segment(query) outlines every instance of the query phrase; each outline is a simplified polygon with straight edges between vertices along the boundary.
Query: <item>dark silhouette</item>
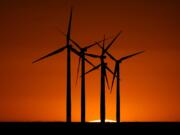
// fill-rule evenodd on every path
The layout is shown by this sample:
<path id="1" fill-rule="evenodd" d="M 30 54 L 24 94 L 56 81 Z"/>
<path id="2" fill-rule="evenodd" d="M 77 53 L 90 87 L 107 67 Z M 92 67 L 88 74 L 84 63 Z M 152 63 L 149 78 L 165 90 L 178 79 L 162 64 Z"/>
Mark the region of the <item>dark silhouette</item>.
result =
<path id="1" fill-rule="evenodd" d="M 105 109 L 105 78 L 108 86 L 109 88 L 108 80 L 106 72 L 107 69 L 110 73 L 114 73 L 107 67 L 107 63 L 104 62 L 106 61 L 104 61 L 106 57 L 105 54 L 107 51 L 111 46 L 114 42 L 119 36 L 121 33 L 121 32 L 117 34 L 106 48 L 104 48 L 105 44 L 105 39 L 104 37 L 102 52 L 100 56 L 100 64 L 97 66 L 93 68 L 87 72 L 86 73 L 86 74 L 91 72 L 99 68 L 100 66 L 101 68 L 101 87 L 100 91 L 101 89 L 100 96 L 100 115 L 101 123 L 105 123 L 105 114 L 106 116 Z M 99 44 L 98 41 L 97 44 Z"/>
<path id="2" fill-rule="evenodd" d="M 67 122 L 71 122 L 71 51 L 80 57 L 79 58 L 77 73 L 77 78 L 78 80 L 78 76 L 80 67 L 80 61 L 81 63 L 81 122 L 84 123 L 86 122 L 86 116 L 85 109 L 86 111 L 85 84 L 85 74 L 89 73 L 101 67 L 101 76 L 100 82 L 101 80 L 100 97 L 100 117 L 101 123 L 105 123 L 105 119 L 106 114 L 105 109 L 106 111 L 105 104 L 105 82 L 110 90 L 107 74 L 106 71 L 107 70 L 112 74 L 113 74 L 113 78 L 111 88 L 111 92 L 113 87 L 115 76 L 117 80 L 116 95 L 116 119 L 119 124 L 120 120 L 120 80 L 119 82 L 120 74 L 120 63 L 125 60 L 141 53 L 143 53 L 143 51 L 130 55 L 120 58 L 122 59 L 116 60 L 109 52 L 108 54 L 108 50 L 119 36 L 122 32 L 119 32 L 107 46 L 105 49 L 105 36 L 102 41 L 96 42 L 92 44 L 85 47 L 81 47 L 78 43 L 71 39 L 71 32 L 72 12 L 72 8 L 71 8 L 68 26 L 67 34 L 66 34 L 62 32 L 63 34 L 66 38 L 66 45 L 32 62 L 35 63 L 42 60 L 59 53 L 66 49 L 67 49 L 67 84 L 66 107 L 66 120 Z M 88 49 L 94 46 L 98 44 L 100 48 L 101 46 L 102 52 L 100 56 L 98 55 L 86 53 Z M 110 58 L 116 62 L 114 72 L 112 72 L 110 68 L 108 67 L 106 62 L 105 61 L 106 57 L 106 53 Z M 100 64 L 96 66 L 89 61 L 85 56 L 89 56 L 95 58 L 100 58 Z M 89 63 L 93 68 L 87 72 L 85 72 L 85 61 Z M 72 47 L 71 43 L 75 45 L 79 50 L 79 51 Z M 103 41 L 103 47 L 99 44 Z M 76 82 L 77 84 L 77 79 Z"/>
<path id="3" fill-rule="evenodd" d="M 66 39 L 66 45 L 63 47 L 57 50 L 52 52 L 53 53 L 48 53 L 50 54 L 43 56 L 45 57 L 41 57 L 41 58 L 34 61 L 33 63 L 34 63 L 46 58 L 61 52 L 65 49 L 67 48 L 67 95 L 66 100 L 67 100 L 66 104 L 67 102 L 66 107 L 67 111 L 66 114 L 67 114 L 66 118 L 67 122 L 71 122 L 71 75 L 70 71 L 71 67 L 70 60 L 71 62 L 71 53 L 70 53 L 72 49 L 70 43 L 71 26 L 72 16 L 72 9 L 71 9 L 68 28 Z"/>
<path id="4" fill-rule="evenodd" d="M 81 56 L 81 54 L 75 49 L 70 45 L 71 34 L 71 30 L 72 14 L 72 7 L 71 9 L 69 21 L 68 29 L 66 37 L 66 44 L 65 46 L 50 53 L 32 62 L 35 63 L 39 61 L 54 55 L 59 53 L 66 49 L 67 49 L 67 90 L 66 107 L 67 111 L 66 114 L 66 118 L 67 122 L 71 122 L 71 70 L 70 72 L 71 66 L 71 51 L 75 53 L 76 55 Z M 91 62 L 84 58 L 87 62 L 93 66 L 94 66 Z"/>
<path id="5" fill-rule="evenodd" d="M 96 45 L 98 45 L 98 43 L 100 43 L 105 40 L 110 39 L 108 38 L 103 40 L 102 40 L 89 45 L 85 47 L 81 47 L 75 40 L 71 39 L 69 40 L 80 50 L 80 54 L 81 56 L 79 58 L 78 66 L 77 71 L 77 75 L 76 84 L 77 84 L 79 72 L 80 66 L 80 62 L 81 64 L 81 76 L 82 74 L 81 79 L 81 122 L 85 123 L 84 122 L 86 121 L 85 117 L 86 118 L 85 112 L 86 108 L 85 105 L 86 107 L 85 91 L 85 60 L 88 60 L 84 57 L 87 56 L 89 56 L 95 58 L 100 58 L 100 56 L 93 54 L 86 53 L 87 51 L 87 50 Z M 59 29 L 58 29 L 60 33 L 64 35 L 65 36 L 67 35 Z"/>
<path id="6" fill-rule="evenodd" d="M 134 54 L 123 57 L 118 60 L 112 56 L 109 52 L 106 51 L 106 53 L 114 62 L 115 60 L 115 65 L 113 78 L 112 82 L 111 89 L 112 90 L 115 78 L 116 76 L 116 86 L 117 84 L 116 89 L 116 120 L 118 124 L 120 121 L 120 66 L 121 62 L 136 55 L 143 53 L 144 51 L 139 52 Z"/>
<path id="7" fill-rule="evenodd" d="M 82 48 L 78 43 L 73 40 L 70 40 L 79 48 L 81 56 L 79 58 L 77 73 L 77 77 L 76 82 L 77 83 L 79 71 L 80 65 L 80 61 L 81 63 L 81 76 L 82 74 L 81 79 L 81 122 L 85 122 L 86 121 L 85 117 L 86 118 L 85 112 L 86 108 L 85 109 L 86 104 L 85 93 L 85 55 L 95 58 L 99 57 L 99 56 L 92 54 L 90 54 L 86 53 L 88 49 L 98 44 L 96 43 L 94 43 L 85 47 Z"/>
<path id="8" fill-rule="evenodd" d="M 152 133 L 154 133 L 153 129 L 154 130 L 157 131 L 157 129 L 160 129 L 160 131 L 169 131 L 171 132 L 176 129 L 177 129 L 178 132 L 180 127 L 180 122 L 131 122 L 111 123 L 107 123 L 107 122 L 103 124 L 99 123 L 86 123 L 74 122 L 70 123 L 60 122 L 0 122 L 0 126 L 1 132 L 6 132 L 11 131 L 10 133 L 13 131 L 30 131 L 35 130 L 35 132 L 40 131 L 41 133 L 45 132 L 43 133 L 51 133 L 62 134 L 62 132 L 65 132 L 67 134 L 72 134 L 72 132 L 77 131 L 77 130 L 83 133 L 88 132 L 93 130 L 93 131 L 97 129 L 106 133 L 108 131 L 110 131 L 111 134 L 116 134 L 120 132 L 124 132 L 126 133 L 129 131 L 135 131 L 139 132 L 142 129 L 149 132 L 149 131 L 153 131 Z M 103 129 L 107 129 L 108 130 L 103 130 Z M 85 128 L 85 132 L 84 131 Z"/>
<path id="9" fill-rule="evenodd" d="M 98 44 L 96 43 L 100 43 L 105 40 L 103 40 L 96 42 L 85 47 L 81 47 L 77 42 L 72 39 L 69 40 L 80 50 L 80 55 L 78 65 L 77 71 L 77 75 L 76 84 L 77 84 L 79 72 L 80 66 L 80 62 L 81 64 L 81 76 L 82 74 L 81 79 L 81 122 L 84 122 L 82 123 L 86 122 L 86 118 L 85 120 L 86 117 L 85 112 L 86 108 L 85 105 L 86 107 L 85 91 L 85 60 L 88 60 L 85 57 L 86 55 L 94 58 L 99 58 L 100 56 L 93 54 L 86 53 L 88 49 L 96 45 Z M 65 36 L 67 35 L 59 29 L 58 29 L 60 33 L 61 33 Z M 92 63 L 91 65 L 93 65 Z"/>

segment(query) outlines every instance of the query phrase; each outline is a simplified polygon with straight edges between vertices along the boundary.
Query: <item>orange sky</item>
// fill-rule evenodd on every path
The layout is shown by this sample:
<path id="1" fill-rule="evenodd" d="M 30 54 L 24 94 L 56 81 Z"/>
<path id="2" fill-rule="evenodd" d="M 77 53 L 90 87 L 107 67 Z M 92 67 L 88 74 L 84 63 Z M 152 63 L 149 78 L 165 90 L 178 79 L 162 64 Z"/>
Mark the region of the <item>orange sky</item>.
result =
<path id="1" fill-rule="evenodd" d="M 69 15 L 70 6 L 74 5 L 73 23 L 72 30 L 72 38 L 78 41 L 82 46 L 102 39 L 104 34 L 111 36 L 122 30 L 123 32 L 118 41 L 108 50 L 117 58 L 138 51 L 144 50 L 147 52 L 122 63 L 121 86 L 121 117 L 122 121 L 180 121 L 180 110 L 179 106 L 180 102 L 180 84 L 180 66 L 179 62 L 180 54 L 180 49 L 178 37 L 179 33 L 179 3 L 174 0 L 70 0 L 25 0 L 7 0 L 0 0 L 0 59 L 1 63 L 0 70 L 0 121 L 65 121 L 66 117 L 66 98 L 66 52 L 65 52 L 36 64 L 30 63 L 35 59 L 53 50 L 63 46 L 65 43 L 65 38 L 57 32 L 57 27 L 64 31 L 67 31 L 67 23 Z M 87 121 L 97 119 L 99 119 L 99 99 L 100 89 L 99 70 L 87 76 L 87 87 L 86 91 L 87 99 Z M 78 57 L 73 54 L 72 61 L 72 79 L 73 121 L 80 121 L 80 81 L 75 88 L 76 72 Z M 115 119 L 115 86 L 113 93 L 106 91 L 107 101 L 106 107 L 107 119 Z M 98 47 L 95 47 L 89 51 L 95 53 L 99 53 Z M 114 62 L 107 59 L 109 66 L 113 69 Z M 92 61 L 98 65 L 98 60 Z M 87 63 L 87 69 L 91 68 Z M 108 78 L 112 79 L 110 73 Z"/>

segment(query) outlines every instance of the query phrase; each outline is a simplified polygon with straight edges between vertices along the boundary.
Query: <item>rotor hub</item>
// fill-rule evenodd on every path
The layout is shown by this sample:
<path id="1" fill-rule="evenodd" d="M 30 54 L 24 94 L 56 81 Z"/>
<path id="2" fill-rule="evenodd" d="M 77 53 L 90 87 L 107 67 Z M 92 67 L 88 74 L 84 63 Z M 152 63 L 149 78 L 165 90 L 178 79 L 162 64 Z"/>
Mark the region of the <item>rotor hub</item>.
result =
<path id="1" fill-rule="evenodd" d="M 104 60 L 106 57 L 104 54 L 103 56 Z"/>
<path id="2" fill-rule="evenodd" d="M 87 50 L 87 48 L 82 48 L 82 51 L 86 52 Z"/>

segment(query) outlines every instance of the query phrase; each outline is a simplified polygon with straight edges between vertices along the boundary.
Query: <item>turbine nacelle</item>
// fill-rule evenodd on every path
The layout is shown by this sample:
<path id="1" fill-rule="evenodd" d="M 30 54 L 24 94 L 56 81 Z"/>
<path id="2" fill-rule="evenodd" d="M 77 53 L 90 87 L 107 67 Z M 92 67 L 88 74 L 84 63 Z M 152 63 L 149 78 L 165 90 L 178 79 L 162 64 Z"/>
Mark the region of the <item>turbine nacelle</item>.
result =
<path id="1" fill-rule="evenodd" d="M 103 59 L 108 58 L 104 55 L 102 55 L 102 57 Z"/>
<path id="2" fill-rule="evenodd" d="M 83 48 L 82 47 L 81 52 L 87 52 L 88 48 Z"/>

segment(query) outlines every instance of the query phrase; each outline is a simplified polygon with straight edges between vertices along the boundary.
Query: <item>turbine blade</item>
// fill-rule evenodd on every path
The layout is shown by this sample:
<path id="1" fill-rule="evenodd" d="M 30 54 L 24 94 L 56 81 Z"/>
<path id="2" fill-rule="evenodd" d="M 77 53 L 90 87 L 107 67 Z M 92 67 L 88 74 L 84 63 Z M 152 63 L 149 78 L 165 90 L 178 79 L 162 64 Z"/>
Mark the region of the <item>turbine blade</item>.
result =
<path id="1" fill-rule="evenodd" d="M 92 66 L 95 67 L 94 63 L 93 65 L 92 62 L 91 63 L 88 59 L 84 58 L 83 59 Z"/>
<path id="2" fill-rule="evenodd" d="M 71 29 L 72 17 L 72 6 L 71 9 L 70 14 L 68 27 L 67 36 L 67 45 L 69 45 L 69 42 L 71 33 Z"/>
<path id="3" fill-rule="evenodd" d="M 105 53 L 112 45 L 122 32 L 121 30 L 113 39 L 110 43 L 106 48 L 103 53 Z"/>
<path id="4" fill-rule="evenodd" d="M 76 84 L 77 87 L 78 78 L 80 77 L 78 77 L 80 68 L 81 58 L 80 56 L 79 58 L 78 64 L 77 71 Z"/>
<path id="5" fill-rule="evenodd" d="M 97 69 L 102 65 L 100 64 L 97 66 L 96 66 L 85 73 L 85 75 Z"/>
<path id="6" fill-rule="evenodd" d="M 96 42 L 97 45 L 102 49 L 104 48 L 99 44 L 101 43 Z"/>
<path id="7" fill-rule="evenodd" d="M 93 54 L 85 53 L 85 55 L 95 58 L 100 58 L 101 56 Z"/>
<path id="8" fill-rule="evenodd" d="M 79 44 L 75 41 L 71 39 L 70 40 L 75 46 L 81 50 L 82 49 Z"/>
<path id="9" fill-rule="evenodd" d="M 105 47 L 105 36 L 104 34 L 103 45 L 103 50 Z"/>
<path id="10" fill-rule="evenodd" d="M 81 57 L 80 51 L 79 53 L 76 49 L 75 50 L 72 46 L 71 48 L 72 53 L 73 52 L 80 57 Z"/>
<path id="11" fill-rule="evenodd" d="M 84 49 L 88 49 L 98 44 L 96 42 L 92 44 L 85 47 L 84 48 Z M 99 42 L 100 42 L 100 41 L 99 40 Z M 101 40 L 101 42 L 102 42 L 102 41 Z"/>
<path id="12" fill-rule="evenodd" d="M 81 50 L 82 49 L 78 43 L 72 39 L 70 38 L 69 40 L 78 48 Z M 60 33 L 64 36 L 66 37 L 67 35 L 62 31 L 58 28 L 57 28 Z"/>
<path id="13" fill-rule="evenodd" d="M 108 88 L 110 90 L 109 82 L 108 79 L 107 74 L 105 69 L 105 77 Z"/>
<path id="14" fill-rule="evenodd" d="M 107 50 L 106 53 L 112 60 L 117 61 L 115 57 L 113 57 Z M 102 50 L 103 48 L 99 43 L 98 45 Z"/>
<path id="15" fill-rule="evenodd" d="M 110 68 L 106 66 L 106 68 L 113 76 L 114 73 Z"/>
<path id="16" fill-rule="evenodd" d="M 72 47 L 71 48 L 72 53 L 73 52 L 77 55 L 83 59 L 92 66 L 95 67 L 95 65 L 91 63 L 88 59 L 84 58 L 85 57 L 82 58 L 81 54 L 75 49 Z"/>
<path id="17" fill-rule="evenodd" d="M 61 52 L 67 47 L 65 46 L 52 52 L 34 61 L 31 63 L 35 63 L 49 57 Z"/>
<path id="18" fill-rule="evenodd" d="M 112 80 L 111 91 L 112 93 L 113 84 L 114 86 L 114 81 L 116 76 L 117 70 L 117 64 L 119 63 L 116 63 L 114 70 L 113 79 Z"/>
<path id="19" fill-rule="evenodd" d="M 97 42 L 96 42 L 98 46 L 102 49 L 104 48 Z"/>
<path id="20" fill-rule="evenodd" d="M 120 59 L 119 58 L 119 62 L 120 62 L 127 59 L 139 54 L 144 53 L 144 51 L 139 51 L 141 52 L 134 53 L 134 54 L 123 57 Z"/>
<path id="21" fill-rule="evenodd" d="M 96 45 L 98 44 L 96 43 L 100 43 L 104 41 L 104 39 L 102 40 L 101 40 L 90 45 L 89 45 L 86 47 L 84 48 L 86 49 L 90 48 Z M 109 40 L 111 37 L 107 38 L 105 40 Z"/>
<path id="22" fill-rule="evenodd" d="M 113 57 L 110 53 L 106 51 L 106 53 L 112 60 L 117 61 L 115 57 Z"/>
<path id="23" fill-rule="evenodd" d="M 100 55 L 103 55 L 104 49 L 98 42 L 96 42 L 98 45 L 102 50 L 102 54 Z"/>

